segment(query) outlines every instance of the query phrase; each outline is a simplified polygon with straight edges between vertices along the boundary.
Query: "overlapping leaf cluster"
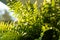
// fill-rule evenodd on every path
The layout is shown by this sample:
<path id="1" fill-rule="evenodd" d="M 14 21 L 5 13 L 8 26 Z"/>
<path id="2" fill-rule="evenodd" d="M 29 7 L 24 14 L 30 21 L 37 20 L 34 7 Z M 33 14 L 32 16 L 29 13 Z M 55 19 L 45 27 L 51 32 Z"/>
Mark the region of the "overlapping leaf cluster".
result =
<path id="1" fill-rule="evenodd" d="M 36 0 L 34 4 L 31 3 L 30 0 L 28 0 L 28 2 L 25 3 L 24 5 L 20 0 L 10 0 L 10 1 L 8 1 L 9 3 L 8 4 L 11 8 L 15 12 L 14 15 L 17 18 L 17 23 L 15 23 L 14 25 L 11 26 L 11 25 L 2 24 L 4 25 L 3 28 L 0 29 L 0 30 L 6 30 L 6 32 L 5 35 L 3 35 L 3 39 L 2 40 L 6 39 L 5 40 L 34 40 L 34 39 L 39 38 L 39 39 L 36 40 L 40 40 L 41 38 L 39 38 L 41 36 L 43 35 L 44 32 L 45 32 L 46 30 L 49 30 L 51 28 L 52 29 L 52 28 L 60 29 L 60 27 L 59 27 L 60 25 L 59 24 L 60 24 L 60 7 L 57 6 L 54 0 L 51 1 L 51 2 L 48 3 L 48 2 L 43 2 L 42 6 L 40 8 L 38 7 L 38 2 Z M 7 38 L 8 36 L 9 38 Z M 56 30 L 59 31 L 59 30 Z M 2 31 L 5 32 L 5 31 Z M 17 34 L 19 34 L 17 35 Z M 40 34 L 42 34 L 40 35 Z M 46 1 L 46 0 L 45 0 Z M 5 26 L 6 25 L 6 26 Z M 3 28 L 4 28 L 4 29 Z M 8 31 L 8 32 L 7 32 Z M 43 32 L 43 33 L 42 32 Z M 11 37 L 11 38 L 10 38 Z"/>
<path id="2" fill-rule="evenodd" d="M 17 39 L 18 33 L 18 32 L 13 29 L 15 29 L 13 25 L 15 24 L 9 23 L 11 24 L 8 23 L 0 22 L 0 40 L 12 40 Z"/>
<path id="3" fill-rule="evenodd" d="M 41 13 L 43 17 L 44 22 L 43 20 L 44 24 L 48 24 L 50 28 L 51 27 L 55 27 L 59 29 L 60 27 L 59 27 L 60 15 L 60 7 L 58 1 L 57 4 L 55 0 L 51 0 L 53 1 L 49 3 L 46 2 L 41 8 Z M 57 5 L 58 3 L 58 7 Z"/>
<path id="4" fill-rule="evenodd" d="M 11 8 L 14 10 L 15 14 L 15 15 L 18 19 L 18 27 L 20 27 L 19 32 L 21 29 L 21 32 L 26 33 L 24 36 L 21 36 L 26 40 L 34 40 L 34 39 L 39 37 L 40 36 L 41 28 L 42 20 L 40 19 L 42 19 L 40 14 L 40 10 L 39 10 L 37 5 L 38 5 L 37 1 L 33 4 L 31 4 L 30 0 L 25 4 L 21 4 L 23 3 L 19 1 L 14 3 L 13 3 Z M 24 39 L 19 39 L 22 40 Z M 11 6 L 11 5 L 10 4 L 10 6 Z"/>

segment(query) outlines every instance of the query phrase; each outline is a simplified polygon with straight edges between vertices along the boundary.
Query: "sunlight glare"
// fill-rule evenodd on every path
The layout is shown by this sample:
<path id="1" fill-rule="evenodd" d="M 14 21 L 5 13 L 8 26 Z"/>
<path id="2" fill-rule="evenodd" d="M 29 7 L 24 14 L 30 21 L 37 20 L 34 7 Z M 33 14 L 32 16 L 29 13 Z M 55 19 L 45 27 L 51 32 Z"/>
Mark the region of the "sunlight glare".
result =
<path id="1" fill-rule="evenodd" d="M 52 1 L 50 0 L 45 0 L 49 3 Z"/>
<path id="2" fill-rule="evenodd" d="M 0 10 L 6 10 L 4 9 L 9 10 L 9 7 L 8 6 L 4 4 L 0 1 Z"/>

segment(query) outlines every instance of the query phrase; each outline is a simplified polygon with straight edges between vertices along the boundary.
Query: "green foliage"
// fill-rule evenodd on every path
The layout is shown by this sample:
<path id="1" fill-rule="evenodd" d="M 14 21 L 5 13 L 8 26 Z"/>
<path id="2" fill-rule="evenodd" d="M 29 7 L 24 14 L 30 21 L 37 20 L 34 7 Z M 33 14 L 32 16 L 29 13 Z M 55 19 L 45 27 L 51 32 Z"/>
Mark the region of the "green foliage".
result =
<path id="1" fill-rule="evenodd" d="M 42 26 L 42 30 L 43 32 L 42 32 L 42 37 L 44 35 L 44 33 L 46 30 L 49 30 L 51 28 L 51 29 L 54 29 L 55 28 L 55 30 L 57 30 L 59 33 L 60 31 L 58 31 L 58 30 L 60 30 L 60 27 L 59 27 L 60 25 L 59 24 L 60 22 L 59 21 L 60 21 L 60 6 L 59 6 L 59 2 L 56 3 L 56 1 L 54 0 L 51 1 L 51 3 L 48 3 L 48 2 L 44 1 L 44 5 L 42 5 L 41 9 L 40 9 L 40 12 L 42 16 L 42 20 L 43 20 L 43 26 Z M 46 25 L 47 25 L 47 28 L 46 28 Z M 40 40 L 40 39 L 37 39 L 37 40 Z M 57 4 L 58 4 L 58 5 Z M 58 22 L 59 22 L 59 23 Z M 58 30 L 57 29 L 58 29 Z"/>
<path id="2" fill-rule="evenodd" d="M 12 40 L 14 39 L 12 38 L 17 36 L 17 33 L 16 32 L 11 29 L 13 29 L 13 25 L 11 24 L 6 23 L 2 22 L 0 22 L 0 40 Z M 12 33 L 12 31 L 13 31 L 13 32 Z"/>
<path id="3" fill-rule="evenodd" d="M 42 19 L 40 15 L 40 9 L 39 11 L 37 4 L 38 6 L 37 1 L 33 4 L 31 4 L 30 0 L 25 4 L 25 5 L 20 2 L 20 1 L 13 3 L 11 8 L 14 10 L 15 14 L 15 17 L 19 18 L 18 19 L 18 28 L 19 26 L 21 30 L 24 34 L 25 33 L 27 34 L 22 37 L 26 40 L 34 40 L 34 39 L 39 37 L 41 32 L 41 24 L 42 20 L 40 19 Z M 26 37 L 26 38 L 23 37 L 27 36 Z M 11 6 L 11 5 L 10 4 L 10 6 Z M 13 7 L 14 7 L 15 8 L 13 8 Z M 20 38 L 20 40 L 21 40 L 21 39 Z M 23 40 L 23 39 L 22 38 L 22 40 Z"/>
<path id="4" fill-rule="evenodd" d="M 59 28 L 57 24 L 60 18 L 60 16 L 59 16 L 59 9 L 57 8 L 55 1 L 53 0 L 49 3 L 49 2 L 46 2 L 46 0 L 44 0 L 44 2 L 41 8 L 41 9 L 38 9 L 38 6 L 37 6 L 38 4 L 37 4 L 37 1 L 36 0 L 34 4 L 31 4 L 30 0 L 26 4 L 22 4 L 22 2 L 18 1 L 15 2 L 14 1 L 10 2 L 10 4 L 12 3 L 12 5 L 10 5 L 10 6 L 14 11 L 15 12 L 15 15 L 18 18 L 18 24 L 19 26 L 17 26 L 21 28 L 21 31 L 23 31 L 23 33 L 26 33 L 26 36 L 25 35 L 23 37 L 26 37 L 21 40 L 25 39 L 28 40 L 29 39 L 29 40 L 34 40 L 35 38 L 38 38 L 34 36 L 36 36 L 40 34 L 42 30 L 44 32 L 49 29 L 50 27 L 56 27 L 56 28 Z M 31 39 L 31 37 L 33 38 Z M 32 35 L 30 36 L 30 35 Z M 28 38 L 28 37 L 30 37 Z M 13 3 L 12 2 L 13 2 Z M 27 38 L 27 39 L 26 39 Z M 30 39 L 29 38 L 30 38 Z"/>
<path id="5" fill-rule="evenodd" d="M 59 28 L 60 24 L 59 26 L 60 22 L 60 6 L 58 7 L 55 2 L 56 1 L 52 0 L 51 2 L 46 2 L 46 0 L 44 1 L 42 6 L 40 7 L 39 9 L 37 0 L 34 2 L 36 3 L 31 4 L 30 0 L 27 0 L 29 1 L 24 4 L 19 0 L 18 1 L 14 0 L 12 1 L 8 0 L 9 3 L 8 4 L 10 8 L 14 11 L 14 15 L 17 19 L 17 23 L 10 23 L 10 24 L 2 22 L 1 24 L 0 22 L 0 29 L 1 35 L 0 36 L 0 40 L 35 40 L 33 39 L 37 40 L 41 40 L 44 34 L 44 32 L 46 32 L 48 30 L 56 28 L 54 29 L 58 31 L 60 30 L 60 26 Z M 7 39 L 7 37 L 8 37 L 8 38 Z M 38 38 L 40 39 L 37 39 Z"/>
<path id="6" fill-rule="evenodd" d="M 57 6 L 55 1 L 52 0 L 52 3 L 47 3 L 44 5 L 43 6 L 41 9 L 41 13 L 43 17 L 44 23 L 49 25 L 49 27 L 54 27 L 58 28 L 58 25 L 57 24 L 60 19 L 60 9 L 59 11 L 60 7 L 59 9 L 57 7 L 59 6 Z"/>
<path id="7" fill-rule="evenodd" d="M 18 34 L 15 32 L 8 32 L 4 33 L 0 39 L 1 40 L 17 40 L 17 38 Z"/>

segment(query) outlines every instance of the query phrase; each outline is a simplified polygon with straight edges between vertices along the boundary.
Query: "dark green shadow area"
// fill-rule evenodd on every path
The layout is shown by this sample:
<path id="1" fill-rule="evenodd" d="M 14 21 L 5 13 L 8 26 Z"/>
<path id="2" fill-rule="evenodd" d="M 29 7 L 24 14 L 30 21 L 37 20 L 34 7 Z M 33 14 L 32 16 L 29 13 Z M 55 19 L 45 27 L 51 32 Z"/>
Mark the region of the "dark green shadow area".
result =
<path id="1" fill-rule="evenodd" d="M 7 4 L 6 0 L 0 0 L 2 2 L 5 4 Z"/>
<path id="2" fill-rule="evenodd" d="M 58 31 L 51 29 L 46 31 L 45 31 L 43 36 L 42 39 L 43 40 L 58 40 L 59 39 L 59 35 Z"/>

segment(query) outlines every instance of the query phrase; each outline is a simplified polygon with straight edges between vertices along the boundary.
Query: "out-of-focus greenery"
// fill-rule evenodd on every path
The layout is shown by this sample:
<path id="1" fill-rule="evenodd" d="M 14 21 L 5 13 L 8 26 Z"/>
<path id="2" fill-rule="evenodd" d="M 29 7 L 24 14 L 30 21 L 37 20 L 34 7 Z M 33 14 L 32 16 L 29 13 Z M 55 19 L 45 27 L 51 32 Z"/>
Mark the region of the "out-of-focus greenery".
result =
<path id="1" fill-rule="evenodd" d="M 11 23 L 11 24 L 6 23 L 2 22 L 0 22 L 0 40 L 14 40 L 18 35 L 18 33 L 13 30 L 14 26 L 12 25 L 15 25 Z"/>
<path id="2" fill-rule="evenodd" d="M 55 0 L 53 0 L 49 2 L 46 2 L 46 0 L 43 3 L 42 7 L 41 7 L 40 13 L 42 15 L 43 24 L 44 26 L 42 26 L 43 29 L 42 30 L 43 31 L 42 36 L 44 35 L 43 33 L 47 30 L 49 30 L 49 29 L 54 29 L 55 28 L 55 30 L 57 30 L 60 33 L 59 29 L 60 30 L 60 25 L 59 25 L 60 23 L 59 21 L 60 21 L 60 4 L 59 4 L 60 3 L 59 0 L 55 1 Z M 36 39 L 36 40 L 40 40 L 41 38 L 39 37 L 39 39 Z M 47 29 L 46 27 L 48 27 Z M 60 34 L 59 35 L 60 35 Z M 57 38 L 57 37 L 56 38 Z M 58 39 L 57 40 L 58 40 Z"/>
<path id="3" fill-rule="evenodd" d="M 12 11 L 13 10 L 14 11 L 14 15 L 17 19 L 18 20 L 14 23 L 7 23 L 1 22 L 0 25 L 0 40 L 35 40 L 33 39 L 37 40 L 41 40 L 43 35 L 44 35 L 44 32 L 50 29 L 57 29 L 55 30 L 59 31 L 60 27 L 59 28 L 60 24 L 59 26 L 60 20 L 60 10 L 59 5 L 57 6 L 56 4 L 58 3 L 55 3 L 55 0 L 53 0 L 50 2 L 46 2 L 46 0 L 44 0 L 44 1 L 41 6 L 42 7 L 38 7 L 38 5 L 37 0 L 34 2 L 36 3 L 31 4 L 30 0 L 27 0 L 29 1 L 24 4 L 19 0 L 18 1 L 16 0 L 12 0 L 11 2 L 10 0 L 8 4 Z"/>
<path id="4" fill-rule="evenodd" d="M 23 4 L 19 1 L 16 2 L 16 1 L 11 2 L 10 5 L 11 3 L 10 7 L 14 10 L 15 14 L 14 13 L 15 17 L 19 18 L 18 19 L 18 27 L 19 27 L 21 28 L 17 30 L 19 31 L 22 33 L 23 31 L 23 34 L 26 34 L 22 36 L 23 37 L 18 39 L 22 40 L 26 39 L 24 40 L 34 40 L 34 39 L 39 37 L 41 32 L 41 25 L 43 20 L 40 19 L 42 19 L 40 13 L 40 11 L 37 5 L 38 5 L 36 0 L 34 4 L 31 4 L 30 0 L 25 4 Z M 15 8 L 15 6 L 16 6 L 16 7 Z M 13 7 L 14 7 L 14 8 L 13 9 Z M 20 31 L 20 30 L 21 30 L 22 31 Z"/>

